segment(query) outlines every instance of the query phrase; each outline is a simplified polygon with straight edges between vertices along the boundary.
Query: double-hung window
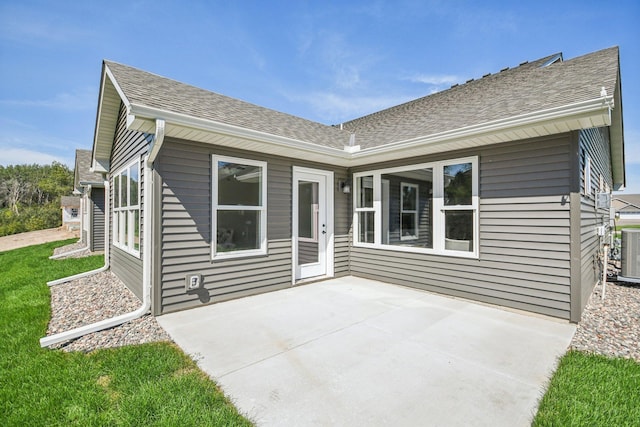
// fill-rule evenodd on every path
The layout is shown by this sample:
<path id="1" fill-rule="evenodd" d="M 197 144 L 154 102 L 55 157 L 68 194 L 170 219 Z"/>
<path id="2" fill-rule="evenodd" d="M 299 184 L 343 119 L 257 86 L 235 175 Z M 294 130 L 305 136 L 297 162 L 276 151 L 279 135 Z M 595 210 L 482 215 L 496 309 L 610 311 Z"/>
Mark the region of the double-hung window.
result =
<path id="1" fill-rule="evenodd" d="M 362 172 L 354 174 L 355 189 L 354 194 L 354 245 L 382 248 L 403 251 L 474 257 L 478 256 L 478 203 L 478 157 L 468 157 L 459 159 Z"/>
<path id="2" fill-rule="evenodd" d="M 267 210 L 267 164 L 263 162 L 224 156 L 212 155 L 213 168 L 212 179 L 212 228 L 213 232 L 212 245 L 212 256 L 213 260 L 267 254 L 266 230 Z"/>
<path id="3" fill-rule="evenodd" d="M 415 184 L 401 182 L 401 187 L 400 210 L 401 210 L 400 227 L 400 240 L 414 240 L 418 238 L 418 192 L 419 186 Z"/>
<path id="4" fill-rule="evenodd" d="M 138 158 L 113 176 L 113 243 L 117 247 L 136 256 L 140 256 L 140 163 Z"/>
<path id="5" fill-rule="evenodd" d="M 359 226 L 357 235 L 359 242 L 368 243 L 374 243 L 374 237 L 375 216 L 374 199 L 373 176 L 368 176 L 366 175 L 356 178 L 357 197 L 355 207 L 356 205 L 355 211 Z"/>

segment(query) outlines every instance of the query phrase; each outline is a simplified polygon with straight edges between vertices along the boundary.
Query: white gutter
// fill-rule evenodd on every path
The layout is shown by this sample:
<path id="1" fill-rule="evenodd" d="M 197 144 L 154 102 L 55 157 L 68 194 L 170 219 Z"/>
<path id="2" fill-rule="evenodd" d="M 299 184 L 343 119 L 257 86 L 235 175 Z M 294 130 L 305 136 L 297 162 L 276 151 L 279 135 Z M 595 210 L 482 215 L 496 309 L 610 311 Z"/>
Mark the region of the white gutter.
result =
<path id="1" fill-rule="evenodd" d="M 340 158 L 344 158 L 344 152 L 342 148 L 333 148 L 293 138 L 281 136 L 206 119 L 198 118 L 184 114 L 159 109 L 131 103 L 128 107 L 128 112 L 127 125 L 130 126 L 137 120 L 150 121 L 156 120 L 157 126 L 157 117 L 161 117 L 169 123 L 194 129 L 214 132 L 262 142 L 270 143 L 288 148 L 301 149 L 313 152 L 332 156 Z"/>
<path id="2" fill-rule="evenodd" d="M 142 304 L 137 310 L 91 324 L 76 328 L 68 331 L 45 337 L 40 339 L 40 343 L 41 347 L 46 347 L 91 333 L 110 328 L 138 318 L 148 313 L 151 306 L 151 276 L 152 222 L 151 209 L 153 204 L 152 197 L 152 180 L 153 172 L 149 165 L 147 157 L 144 162 L 144 192 L 145 202 L 143 207 L 144 215 L 144 220 L 143 229 L 144 233 L 143 248 L 143 299 Z M 105 236 L 105 247 L 108 248 L 108 243 L 109 239 Z M 106 251 L 105 255 L 108 260 L 108 252 Z"/>
<path id="3" fill-rule="evenodd" d="M 105 214 L 105 231 L 104 254 L 104 265 L 97 269 L 67 277 L 47 282 L 49 287 L 70 282 L 70 281 L 94 275 L 106 271 L 109 267 L 109 232 L 109 181 L 104 181 L 105 193 L 105 207 L 107 207 Z M 63 255 L 66 255 L 86 249 L 89 247 L 66 253 Z M 62 256 L 57 254 L 56 258 Z M 56 259 L 51 257 L 50 257 L 50 259 Z"/>

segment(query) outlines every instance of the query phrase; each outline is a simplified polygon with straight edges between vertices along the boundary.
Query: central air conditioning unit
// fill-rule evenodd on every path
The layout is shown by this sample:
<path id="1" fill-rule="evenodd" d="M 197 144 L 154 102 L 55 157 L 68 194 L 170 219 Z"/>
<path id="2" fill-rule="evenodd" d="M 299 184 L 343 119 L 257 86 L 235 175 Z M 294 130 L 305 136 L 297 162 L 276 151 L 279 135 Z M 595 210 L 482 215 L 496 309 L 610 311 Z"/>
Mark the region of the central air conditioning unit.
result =
<path id="1" fill-rule="evenodd" d="M 621 271 L 618 280 L 627 282 L 640 283 L 640 229 L 624 229 L 620 232 L 622 233 L 621 250 Z"/>

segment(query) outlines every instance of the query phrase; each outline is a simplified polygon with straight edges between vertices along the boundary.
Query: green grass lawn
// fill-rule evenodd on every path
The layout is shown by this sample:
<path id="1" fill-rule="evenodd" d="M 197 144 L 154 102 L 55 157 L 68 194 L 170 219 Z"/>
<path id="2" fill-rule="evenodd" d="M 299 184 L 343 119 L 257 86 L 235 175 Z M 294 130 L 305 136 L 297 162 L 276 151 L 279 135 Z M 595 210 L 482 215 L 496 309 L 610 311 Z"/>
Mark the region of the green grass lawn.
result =
<path id="1" fill-rule="evenodd" d="M 0 426 L 7 426 L 191 426 L 230 426 L 251 425 L 220 392 L 217 387 L 180 349 L 169 343 L 149 344 L 97 351 L 88 354 L 67 352 L 39 348 L 39 339 L 45 334 L 50 315 L 49 291 L 47 281 L 94 269 L 102 265 L 102 257 L 61 260 L 48 260 L 54 248 L 76 240 L 39 245 L 0 253 Z"/>
<path id="2" fill-rule="evenodd" d="M 640 363 L 628 359 L 610 358 L 570 350 L 561 360 L 547 392 L 541 401 L 538 413 L 533 422 L 533 426 L 570 426 L 611 427 L 640 426 Z"/>

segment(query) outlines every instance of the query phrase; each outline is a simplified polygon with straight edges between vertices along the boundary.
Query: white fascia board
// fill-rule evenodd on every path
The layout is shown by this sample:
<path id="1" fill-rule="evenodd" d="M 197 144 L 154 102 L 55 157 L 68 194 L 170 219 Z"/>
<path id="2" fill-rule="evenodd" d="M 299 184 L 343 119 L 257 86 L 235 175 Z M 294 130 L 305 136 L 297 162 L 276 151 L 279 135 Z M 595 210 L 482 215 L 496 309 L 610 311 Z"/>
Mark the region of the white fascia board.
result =
<path id="1" fill-rule="evenodd" d="M 116 91 L 121 100 L 128 109 L 129 102 L 124 93 L 118 84 L 109 67 L 105 64 L 104 68 L 104 72 L 101 84 L 96 122 L 92 155 L 92 162 L 91 171 L 102 172 L 108 172 L 110 165 L 110 159 L 106 158 L 99 158 L 95 156 L 98 151 L 98 147 L 101 143 L 105 145 L 104 139 L 112 136 L 103 136 L 102 125 L 103 117 L 105 113 L 103 110 L 103 103 L 105 99 L 107 87 L 107 79 Z"/>
<path id="2" fill-rule="evenodd" d="M 136 117 L 131 120 L 132 124 L 139 123 L 137 127 L 142 127 L 143 121 L 155 121 L 158 117 L 163 119 L 168 123 L 195 129 L 213 132 L 276 145 L 340 158 L 344 158 L 345 153 L 342 149 L 327 147 L 312 143 L 291 138 L 276 135 L 210 120 L 198 118 L 178 113 L 161 110 L 145 106 L 141 106 L 136 104 L 130 104 L 129 114 Z M 139 118 L 143 120 L 138 122 Z"/>
<path id="3" fill-rule="evenodd" d="M 455 140 L 469 139 L 483 135 L 497 134 L 515 128 L 538 126 L 564 119 L 569 119 L 573 116 L 582 116 L 586 114 L 607 115 L 606 124 L 611 124 L 611 111 L 604 98 L 597 98 L 592 100 L 546 110 L 530 113 L 443 132 L 427 136 L 401 141 L 361 150 L 352 154 L 353 160 L 357 159 L 414 147 L 422 145 L 435 146 L 448 143 Z"/>
<path id="4" fill-rule="evenodd" d="M 123 91 L 117 82 L 116 78 L 113 75 L 111 71 L 108 66 L 107 64 L 105 67 L 105 72 L 109 79 L 113 85 L 125 106 L 126 106 L 127 110 L 129 110 L 130 104 L 129 100 L 128 100 Z"/>

